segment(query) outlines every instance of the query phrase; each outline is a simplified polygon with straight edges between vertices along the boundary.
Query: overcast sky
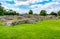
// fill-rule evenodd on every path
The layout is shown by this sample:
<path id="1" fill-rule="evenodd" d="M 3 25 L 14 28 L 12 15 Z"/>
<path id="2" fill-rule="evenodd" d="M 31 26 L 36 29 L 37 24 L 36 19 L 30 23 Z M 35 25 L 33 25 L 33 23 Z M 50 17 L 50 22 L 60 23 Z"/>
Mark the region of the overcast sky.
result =
<path id="1" fill-rule="evenodd" d="M 0 0 L 1 4 L 2 2 L 2 7 L 3 5 L 5 9 L 11 9 L 16 11 L 20 13 L 25 13 L 29 11 L 29 10 L 33 10 L 34 13 L 39 13 L 41 9 L 42 10 L 46 10 L 48 13 L 52 11 L 57 12 L 59 9 L 60 11 L 60 0 Z"/>

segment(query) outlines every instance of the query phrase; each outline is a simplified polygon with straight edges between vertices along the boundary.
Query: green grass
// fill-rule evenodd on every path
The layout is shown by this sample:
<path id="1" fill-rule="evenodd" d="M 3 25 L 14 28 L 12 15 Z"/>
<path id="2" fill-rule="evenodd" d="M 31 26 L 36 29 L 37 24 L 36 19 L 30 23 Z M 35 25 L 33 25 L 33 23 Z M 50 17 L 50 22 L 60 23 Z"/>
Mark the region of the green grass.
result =
<path id="1" fill-rule="evenodd" d="M 45 21 L 38 22 L 35 24 L 21 24 L 13 26 L 2 26 L 2 22 L 0 22 L 0 39 L 60 39 L 60 20 L 47 20 Z"/>

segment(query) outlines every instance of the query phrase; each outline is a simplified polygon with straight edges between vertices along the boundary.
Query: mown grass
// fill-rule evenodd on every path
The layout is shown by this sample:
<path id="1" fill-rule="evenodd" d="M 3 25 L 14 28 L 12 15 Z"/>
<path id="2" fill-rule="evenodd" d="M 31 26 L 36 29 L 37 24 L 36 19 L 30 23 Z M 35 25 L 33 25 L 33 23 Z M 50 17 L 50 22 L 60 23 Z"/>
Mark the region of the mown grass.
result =
<path id="1" fill-rule="evenodd" d="M 35 24 L 21 24 L 13 26 L 2 26 L 2 22 L 0 22 L 0 39 L 60 39 L 60 20 L 47 20 L 45 21 L 38 22 Z"/>

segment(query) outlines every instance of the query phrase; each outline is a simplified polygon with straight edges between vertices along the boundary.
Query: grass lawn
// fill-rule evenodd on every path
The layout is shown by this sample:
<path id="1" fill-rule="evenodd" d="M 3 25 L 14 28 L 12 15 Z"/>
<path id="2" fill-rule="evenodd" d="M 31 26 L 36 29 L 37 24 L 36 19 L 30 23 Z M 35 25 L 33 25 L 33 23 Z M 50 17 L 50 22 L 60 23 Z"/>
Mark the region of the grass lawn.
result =
<path id="1" fill-rule="evenodd" d="M 60 39 L 60 20 L 47 20 L 45 21 L 38 22 L 35 24 L 21 24 L 13 26 L 2 26 L 2 22 L 0 22 L 0 39 Z"/>

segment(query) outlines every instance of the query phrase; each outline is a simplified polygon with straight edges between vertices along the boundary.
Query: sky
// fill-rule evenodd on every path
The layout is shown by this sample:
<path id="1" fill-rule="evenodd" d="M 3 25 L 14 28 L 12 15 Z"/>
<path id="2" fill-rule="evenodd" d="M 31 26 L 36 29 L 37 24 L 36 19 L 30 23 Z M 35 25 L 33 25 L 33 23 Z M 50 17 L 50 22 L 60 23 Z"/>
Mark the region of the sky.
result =
<path id="1" fill-rule="evenodd" d="M 24 14 L 22 13 L 26 13 L 30 11 L 28 10 L 33 10 L 34 13 L 39 14 L 40 11 L 42 10 L 46 10 L 48 14 L 49 13 L 53 11 L 56 12 L 59 10 L 60 10 L 60 0 L 0 0 L 0 2 L 1 2 L 3 7 L 6 9 L 11 9 L 18 12 Z"/>

